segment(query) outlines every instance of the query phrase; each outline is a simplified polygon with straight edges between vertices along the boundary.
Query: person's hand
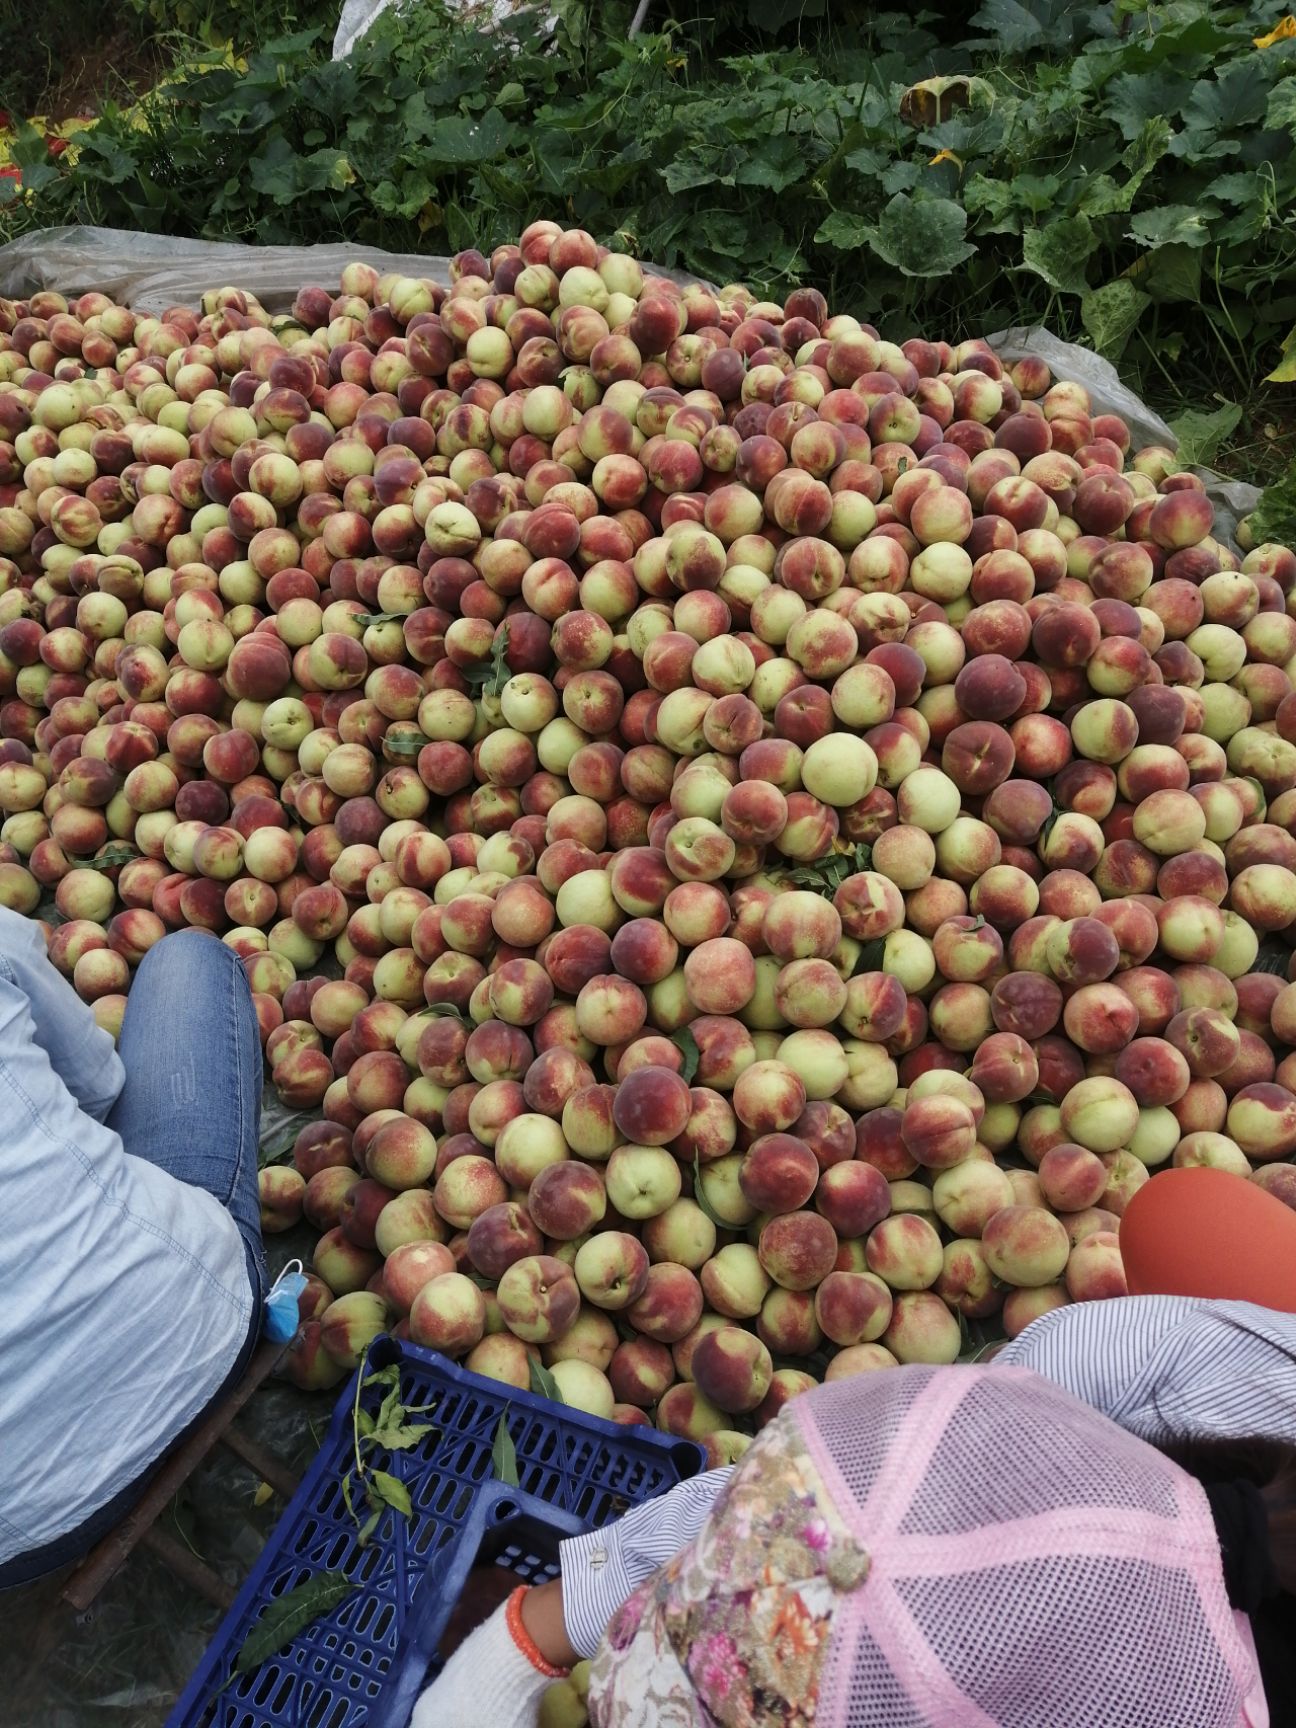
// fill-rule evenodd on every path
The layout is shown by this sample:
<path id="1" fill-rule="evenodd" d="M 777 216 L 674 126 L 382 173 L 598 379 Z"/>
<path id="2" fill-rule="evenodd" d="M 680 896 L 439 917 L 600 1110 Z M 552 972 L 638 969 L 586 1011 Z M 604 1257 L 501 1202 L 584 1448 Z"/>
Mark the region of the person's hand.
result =
<path id="1" fill-rule="evenodd" d="M 575 1655 L 562 1628 L 560 1584 L 556 1582 L 535 1590 L 518 1589 L 455 1652 L 436 1681 L 420 1697 L 413 1713 L 410 1728 L 536 1728 L 541 1696 L 556 1678 L 564 1678 Z"/>

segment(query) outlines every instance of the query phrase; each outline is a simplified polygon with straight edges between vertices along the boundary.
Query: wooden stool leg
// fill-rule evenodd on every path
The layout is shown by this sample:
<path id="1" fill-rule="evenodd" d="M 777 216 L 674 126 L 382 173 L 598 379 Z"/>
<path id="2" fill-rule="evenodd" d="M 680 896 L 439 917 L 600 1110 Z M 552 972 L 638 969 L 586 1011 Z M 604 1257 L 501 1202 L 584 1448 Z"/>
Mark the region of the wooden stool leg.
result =
<path id="1" fill-rule="evenodd" d="M 299 1485 L 299 1479 L 278 1460 L 258 1443 L 250 1439 L 235 1425 L 231 1425 L 219 1438 L 219 1442 L 243 1461 L 267 1484 L 286 1499 L 290 1500 Z"/>
<path id="2" fill-rule="evenodd" d="M 163 1509 L 229 1428 L 241 1410 L 284 1353 L 285 1346 L 265 1342 L 257 1349 L 242 1380 L 163 1462 L 137 1502 L 121 1523 L 101 1540 L 72 1575 L 63 1592 L 63 1600 L 83 1612 L 117 1572 L 135 1545 L 141 1541 Z"/>
<path id="3" fill-rule="evenodd" d="M 142 1533 L 139 1544 L 156 1554 L 172 1573 L 223 1611 L 231 1606 L 237 1593 L 217 1573 L 182 1544 L 162 1532 L 155 1524 Z"/>

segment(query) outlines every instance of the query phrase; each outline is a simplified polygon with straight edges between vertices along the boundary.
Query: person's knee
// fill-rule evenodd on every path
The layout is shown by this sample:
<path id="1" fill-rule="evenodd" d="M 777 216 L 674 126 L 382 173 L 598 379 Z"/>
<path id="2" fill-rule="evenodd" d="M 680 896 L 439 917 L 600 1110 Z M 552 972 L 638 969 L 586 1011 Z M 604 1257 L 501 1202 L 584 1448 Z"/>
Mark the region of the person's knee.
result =
<path id="1" fill-rule="evenodd" d="M 186 976 L 212 978 L 223 971 L 246 981 L 246 975 L 240 956 L 212 932 L 196 927 L 169 932 L 145 954 L 138 968 L 137 980 L 145 982 L 154 975 L 173 968 L 181 969 Z"/>

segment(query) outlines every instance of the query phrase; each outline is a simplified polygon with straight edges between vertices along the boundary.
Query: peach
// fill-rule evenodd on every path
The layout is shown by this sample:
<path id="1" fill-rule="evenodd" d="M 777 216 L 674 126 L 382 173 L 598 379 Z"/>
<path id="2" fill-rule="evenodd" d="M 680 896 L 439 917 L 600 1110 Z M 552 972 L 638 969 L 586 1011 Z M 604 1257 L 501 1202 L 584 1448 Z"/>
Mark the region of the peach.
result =
<path id="1" fill-rule="evenodd" d="M 943 1300 L 931 1290 L 903 1291 L 895 1297 L 890 1322 L 880 1341 L 896 1362 L 903 1365 L 914 1363 L 949 1364 L 956 1361 L 961 1347 L 960 1325 Z M 877 1349 L 868 1344 L 855 1347 L 860 1350 Z"/>
<path id="2" fill-rule="evenodd" d="M 1133 1196 L 1149 1179 L 1149 1171 L 1146 1164 L 1131 1151 L 1121 1150 L 1101 1155 L 1108 1172 L 1108 1183 L 1100 1202 L 1102 1207 L 1120 1217 Z"/>
<path id="3" fill-rule="evenodd" d="M 1076 1046 L 1087 1053 L 1097 1055 L 1112 1055 L 1123 1050 L 1133 1037 L 1138 1025 L 1138 1011 L 1126 995 L 1113 983 L 1081 985 L 1066 1003 L 1063 1019 L 1066 1032 Z"/>
<path id="4" fill-rule="evenodd" d="M 727 1414 L 739 1414 L 754 1410 L 770 1389 L 773 1367 L 769 1351 L 761 1341 L 745 1329 L 729 1326 L 710 1333 L 700 1341 L 692 1359 L 695 1384 L 701 1395 Z"/>
<path id="5" fill-rule="evenodd" d="M 642 1293 L 625 1311 L 626 1318 L 636 1331 L 651 1339 L 667 1344 L 675 1343 L 692 1331 L 701 1316 L 704 1298 L 696 1273 L 683 1266 L 665 1260 L 650 1265 Z"/>
<path id="6" fill-rule="evenodd" d="M 1179 1049 L 1165 1038 L 1135 1038 L 1117 1057 L 1114 1076 L 1128 1087 L 1142 1108 L 1173 1105 L 1186 1093 L 1192 1075 L 1189 1064 Z"/>
<path id="7" fill-rule="evenodd" d="M 891 1204 L 890 1189 L 883 1174 L 866 1163 L 851 1160 L 830 1166 L 821 1173 L 815 1197 L 815 1208 L 827 1219 L 841 1240 L 865 1237 L 889 1212 Z"/>
<path id="8" fill-rule="evenodd" d="M 1034 1320 L 1068 1303 L 1070 1299 L 1063 1282 L 1058 1281 L 1035 1288 L 1009 1290 L 1005 1297 L 1002 1313 L 1005 1333 L 1011 1339 L 1017 1337 Z"/>
<path id="9" fill-rule="evenodd" d="M 936 1177 L 932 1187 L 932 1200 L 936 1215 L 945 1226 L 960 1237 L 979 1237 L 990 1217 L 1013 1201 L 1012 1187 L 1005 1172 L 992 1162 L 976 1157 L 941 1171 Z"/>
<path id="10" fill-rule="evenodd" d="M 905 1107 L 900 1132 L 906 1150 L 916 1162 L 932 1169 L 947 1169 L 962 1162 L 972 1150 L 976 1140 L 976 1124 L 972 1109 L 962 1099 L 946 1094 L 938 1094 L 911 1100 Z"/>
<path id="11" fill-rule="evenodd" d="M 628 1075 L 618 1085 L 613 1105 L 613 1118 L 618 1131 L 635 1144 L 643 1146 L 664 1146 L 685 1131 L 692 1113 L 692 1098 L 688 1085 L 680 1075 L 667 1068 L 649 1065 Z"/>
<path id="12" fill-rule="evenodd" d="M 1071 1141 L 1095 1153 L 1113 1152 L 1128 1145 L 1138 1125 L 1139 1107 L 1130 1089 L 1112 1077 L 1092 1076 L 1071 1087 L 1061 1101 L 1061 1126 Z"/>
<path id="13" fill-rule="evenodd" d="M 448 1272 L 433 1278 L 419 1289 L 413 1300 L 409 1315 L 410 1336 L 415 1342 L 450 1356 L 464 1355 L 481 1341 L 486 1325 L 486 1301 L 482 1292 L 465 1274 Z"/>
<path id="14" fill-rule="evenodd" d="M 573 1271 L 561 1261 L 547 1255 L 531 1255 L 517 1261 L 506 1269 L 500 1278 L 497 1293 L 501 1314 L 510 1331 L 525 1342 L 544 1343 L 559 1338 L 570 1329 L 580 1311 L 581 1295 Z"/>
<path id="15" fill-rule="evenodd" d="M 1128 1295 L 1128 1287 L 1120 1252 L 1118 1234 L 1110 1231 L 1097 1231 L 1085 1237 L 1072 1247 L 1065 1271 L 1066 1290 L 1072 1301 L 1103 1300 Z"/>
<path id="16" fill-rule="evenodd" d="M 388 1255 L 403 1243 L 421 1240 L 445 1242 L 446 1228 L 435 1208 L 432 1194 L 425 1189 L 414 1189 L 398 1194 L 383 1207 L 374 1225 L 375 1246 L 381 1254 Z"/>
<path id="17" fill-rule="evenodd" d="M 1034 1052 L 1026 1039 L 1012 1032 L 999 1031 L 987 1038 L 978 1048 L 968 1077 L 978 1088 L 988 1102 L 1018 1102 L 1030 1096 L 1039 1082 L 1039 1064 Z"/>
<path id="18" fill-rule="evenodd" d="M 679 1438 L 701 1441 L 726 1429 L 726 1414 L 690 1382 L 672 1386 L 662 1396 L 656 1409 L 656 1424 L 658 1428 Z"/>
<path id="19" fill-rule="evenodd" d="M 1070 1250 L 1070 1243 L 1063 1225 L 1044 1208 L 1016 1204 L 1003 1209 L 987 1222 L 981 1238 L 987 1263 L 995 1277 L 1018 1287 L 1034 1288 L 1055 1281 L 1064 1270 Z"/>
<path id="20" fill-rule="evenodd" d="M 560 1338 L 547 1343 L 542 1353 L 547 1365 L 564 1360 L 577 1360 L 585 1362 L 603 1372 L 609 1366 L 616 1347 L 618 1335 L 616 1327 L 608 1315 L 592 1307 L 582 1306 L 577 1319 Z"/>
<path id="21" fill-rule="evenodd" d="M 641 1338 L 620 1342 L 607 1368 L 607 1377 L 613 1394 L 618 1402 L 644 1409 L 654 1406 L 675 1380 L 675 1368 L 669 1351 L 663 1344 Z"/>
<path id="22" fill-rule="evenodd" d="M 1231 1019 L 1218 1009 L 1202 1006 L 1182 1010 L 1174 1015 L 1165 1027 L 1165 1040 L 1176 1053 L 1180 1055 L 1193 1079 L 1210 1078 L 1226 1071 L 1237 1058 L 1241 1045 L 1241 1036 Z"/>
<path id="23" fill-rule="evenodd" d="M 808 1290 L 819 1284 L 832 1268 L 837 1255 L 838 1241 L 832 1226 L 818 1214 L 801 1211 L 776 1216 L 764 1225 L 759 1235 L 758 1250 L 761 1266 L 783 1289 Z"/>
<path id="24" fill-rule="evenodd" d="M 507 1332 L 486 1335 L 466 1356 L 463 1364 L 469 1371 L 528 1392 L 532 1386 L 531 1366 L 533 1349 Z"/>
<path id="25" fill-rule="evenodd" d="M 747 944 L 733 937 L 719 937 L 700 942 L 687 956 L 683 969 L 690 1002 L 701 1013 L 709 1015 L 735 1015 L 745 1007 L 754 993 L 756 979 L 754 958 Z"/>
<path id="26" fill-rule="evenodd" d="M 869 1235 L 866 1245 L 866 1261 L 870 1272 L 881 1278 L 891 1290 L 915 1290 L 929 1288 L 939 1275 L 942 1263 L 940 1237 L 932 1224 L 918 1214 L 898 1212 L 880 1222 Z"/>
<path id="27" fill-rule="evenodd" d="M 437 1146 L 434 1136 L 426 1126 L 407 1117 L 398 1117 L 381 1128 L 369 1144 L 365 1157 L 365 1168 L 371 1177 L 397 1192 L 423 1186 L 432 1175 L 435 1166 Z"/>
<path id="28" fill-rule="evenodd" d="M 646 1285 L 649 1263 L 648 1252 L 636 1238 L 623 1231 L 603 1231 L 588 1238 L 576 1253 L 573 1270 L 582 1295 L 599 1308 L 614 1311 L 627 1307 L 641 1295 Z"/>
<path id="29" fill-rule="evenodd" d="M 705 1299 L 716 1313 L 732 1319 L 753 1318 L 758 1315 L 772 1282 L 761 1266 L 756 1251 L 748 1243 L 730 1243 L 724 1247 L 702 1268 L 700 1280 Z"/>
<path id="30" fill-rule="evenodd" d="M 498 1280 L 508 1268 L 518 1260 L 540 1254 L 542 1247 L 540 1232 L 524 1206 L 512 1201 L 506 1201 L 489 1207 L 472 1220 L 467 1233 L 467 1255 L 473 1266 L 486 1277 Z M 564 1170 L 566 1164 L 550 1167 Z"/>
<path id="31" fill-rule="evenodd" d="M 1264 1081 L 1242 1087 L 1233 1097 L 1228 1109 L 1227 1124 L 1228 1133 L 1247 1157 L 1259 1162 L 1288 1157 L 1296 1148 L 1296 1096 L 1280 1085 Z"/>
<path id="32" fill-rule="evenodd" d="M 1046 936 L 1045 953 L 1049 969 L 1059 982 L 1082 985 L 1097 983 L 1109 978 L 1119 965 L 1120 951 L 1115 935 L 1095 917 L 1073 917 L 1053 927 Z"/>
<path id="33" fill-rule="evenodd" d="M 942 1269 L 933 1289 L 953 1311 L 969 1319 L 984 1318 L 997 1313 L 1002 1304 L 1002 1294 L 988 1266 L 982 1244 L 977 1239 L 962 1239 L 945 1244 Z"/>
<path id="34" fill-rule="evenodd" d="M 359 1288 L 339 1295 L 320 1316 L 320 1343 L 333 1361 L 345 1368 L 356 1368 L 372 1340 L 384 1331 L 387 1321 L 387 1307 L 383 1296 Z"/>
<path id="35" fill-rule="evenodd" d="M 666 1148 L 641 1145 L 624 1145 L 613 1150 L 606 1168 L 606 1188 L 608 1200 L 625 1219 L 641 1220 L 660 1216 L 678 1199 L 681 1191 L 681 1172 L 676 1160 Z"/>
<path id="36" fill-rule="evenodd" d="M 813 1295 L 807 1290 L 796 1291 L 776 1286 L 770 1289 L 763 1302 L 756 1324 L 757 1335 L 770 1351 L 776 1355 L 805 1357 L 814 1355 L 823 1344 L 823 1335 L 815 1315 Z"/>
<path id="37" fill-rule="evenodd" d="M 338 1226 L 326 1231 L 316 1244 L 311 1263 L 313 1271 L 337 1294 L 346 1294 L 364 1289 L 369 1280 L 379 1269 L 381 1261 L 377 1254 L 356 1245 L 346 1238 Z"/>
<path id="38" fill-rule="evenodd" d="M 796 1212 L 806 1204 L 815 1190 L 819 1177 L 818 1161 L 805 1143 L 782 1131 L 761 1135 L 753 1142 L 742 1163 L 739 1180 L 743 1195 L 757 1211 L 772 1214 Z"/>
<path id="39" fill-rule="evenodd" d="M 893 1294 L 882 1279 L 869 1272 L 832 1271 L 827 1275 L 814 1293 L 815 1316 L 824 1335 L 837 1345 L 846 1347 L 874 1342 L 883 1335 L 890 1323 L 893 1307 Z"/>
<path id="40" fill-rule="evenodd" d="M 382 1281 L 383 1292 L 390 1307 L 397 1315 L 408 1315 L 414 1300 L 421 1289 L 435 1278 L 456 1271 L 454 1256 L 445 1245 L 430 1241 L 414 1241 L 398 1245 L 387 1258 L 383 1268 Z"/>
<path id="41" fill-rule="evenodd" d="M 899 1365 L 897 1357 L 880 1343 L 865 1343 L 858 1345 L 844 1347 L 835 1353 L 824 1374 L 824 1383 L 829 1383 L 861 1373 L 870 1372 Z"/>
<path id="42" fill-rule="evenodd" d="M 991 1011 L 995 1026 L 1001 1032 L 1012 1033 L 1032 1043 L 1051 1031 L 1060 1017 L 1063 1004 L 1062 992 L 1054 979 L 1030 972 L 1014 972 L 998 980 L 991 993 Z"/>
<path id="43" fill-rule="evenodd" d="M 1058 1212 L 1074 1213 L 1096 1206 L 1107 1186 L 1108 1172 L 1097 1155 L 1080 1146 L 1063 1142 L 1048 1148 L 1040 1162 L 1038 1172 L 1042 1194 L 1048 1205 Z"/>
<path id="44" fill-rule="evenodd" d="M 767 908 L 762 927 L 763 940 L 770 953 L 783 962 L 807 958 L 831 958 L 842 937 L 842 920 L 835 906 L 818 894 L 803 890 L 788 889 L 776 895 Z"/>

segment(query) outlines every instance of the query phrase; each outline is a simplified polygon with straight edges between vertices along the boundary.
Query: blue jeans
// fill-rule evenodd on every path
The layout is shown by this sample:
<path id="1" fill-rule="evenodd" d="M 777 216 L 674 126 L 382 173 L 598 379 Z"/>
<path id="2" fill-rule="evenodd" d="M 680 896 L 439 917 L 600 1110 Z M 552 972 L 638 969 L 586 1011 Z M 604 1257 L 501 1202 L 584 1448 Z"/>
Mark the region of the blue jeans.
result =
<path id="1" fill-rule="evenodd" d="M 31 1006 L 38 1042 L 87 1112 L 118 1133 L 127 1153 L 161 1168 L 181 1182 L 206 1190 L 231 1214 L 243 1241 L 254 1300 L 253 1325 L 231 1372 L 207 1408 L 174 1443 L 178 1445 L 241 1377 L 257 1341 L 267 1277 L 260 1230 L 257 1175 L 262 1063 L 256 1016 L 242 963 L 232 950 L 207 933 L 190 930 L 169 934 L 143 958 L 133 982 L 119 1044 L 122 1073 L 109 1051 L 106 1062 L 87 1009 L 44 961 L 22 978 Z M 77 1558 L 118 1523 L 145 1490 L 147 1475 L 116 1495 L 75 1529 L 49 1545 L 0 1565 L 0 1589 L 25 1583 Z M 101 1092 L 120 1078 L 120 1090 L 110 1106 Z M 177 1372 L 183 1372 L 183 1344 L 177 1341 Z"/>
<path id="2" fill-rule="evenodd" d="M 258 1193 L 258 1147 L 263 1071 L 257 1019 L 243 965 L 232 950 L 207 933 L 187 929 L 168 935 L 144 956 L 134 980 L 118 1046 L 126 1080 L 105 1122 L 120 1135 L 126 1151 L 211 1194 L 228 1210 L 243 1236 L 253 1288 L 263 1297 L 266 1277 Z"/>

